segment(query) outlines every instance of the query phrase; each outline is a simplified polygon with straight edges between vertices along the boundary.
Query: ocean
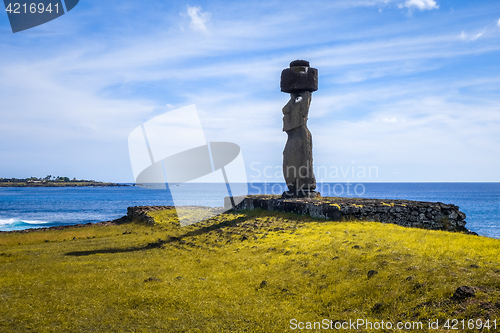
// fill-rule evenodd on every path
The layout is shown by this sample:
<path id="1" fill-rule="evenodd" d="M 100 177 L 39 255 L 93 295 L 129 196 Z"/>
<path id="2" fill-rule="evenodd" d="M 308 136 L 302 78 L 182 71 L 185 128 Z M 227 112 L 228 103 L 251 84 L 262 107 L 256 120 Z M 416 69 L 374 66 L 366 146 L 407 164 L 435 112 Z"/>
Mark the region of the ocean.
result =
<path id="1" fill-rule="evenodd" d="M 71 187 L 9 188 L 0 188 L 0 231 L 23 230 L 23 229 L 109 221 L 126 215 L 127 207 L 145 205 L 174 205 L 170 190 L 153 190 L 132 186 L 124 187 L 93 187 L 75 188 Z M 467 228 L 483 236 L 500 238 L 500 183 L 361 183 L 357 184 L 341 183 L 320 183 L 317 188 L 323 196 L 334 196 L 413 200 L 439 202 L 457 205 L 467 216 Z M 182 200 L 178 204 L 195 204 L 215 207 L 224 205 L 222 199 L 227 193 L 224 187 L 215 190 L 208 184 L 180 184 L 175 193 L 180 193 Z M 281 183 L 248 183 L 248 194 L 281 194 L 286 186 Z"/>

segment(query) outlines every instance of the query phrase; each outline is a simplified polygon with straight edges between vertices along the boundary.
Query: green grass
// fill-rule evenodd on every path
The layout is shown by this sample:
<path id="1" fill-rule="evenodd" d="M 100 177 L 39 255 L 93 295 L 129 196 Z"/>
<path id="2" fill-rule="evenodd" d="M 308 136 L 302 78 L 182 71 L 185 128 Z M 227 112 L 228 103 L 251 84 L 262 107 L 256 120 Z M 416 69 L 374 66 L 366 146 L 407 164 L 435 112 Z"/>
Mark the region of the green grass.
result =
<path id="1" fill-rule="evenodd" d="M 150 213 L 158 223 L 154 226 L 137 223 L 18 234 L 0 234 L 0 332 L 288 332 L 291 318 L 301 322 L 328 320 L 414 321 L 422 321 L 426 329 L 428 319 L 496 319 L 500 327 L 500 240 L 447 232 L 405 228 L 394 225 L 369 222 L 331 222 L 291 214 L 256 211 L 223 214 L 204 222 L 181 228 L 172 210 Z M 449 301 L 455 289 L 463 285 L 476 287 L 476 297 L 460 302 Z M 379 272 L 370 278 L 366 275 L 371 269 Z"/>

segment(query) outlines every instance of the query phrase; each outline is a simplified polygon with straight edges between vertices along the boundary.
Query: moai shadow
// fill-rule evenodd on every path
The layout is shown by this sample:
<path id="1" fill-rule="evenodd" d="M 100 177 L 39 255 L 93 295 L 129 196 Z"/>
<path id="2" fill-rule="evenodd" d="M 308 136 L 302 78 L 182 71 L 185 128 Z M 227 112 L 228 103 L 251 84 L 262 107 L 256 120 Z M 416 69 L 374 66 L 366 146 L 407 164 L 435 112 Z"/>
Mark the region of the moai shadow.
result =
<path id="1" fill-rule="evenodd" d="M 291 97 L 289 101 L 283 108 L 283 131 L 287 132 L 288 138 L 283 153 L 283 171 L 288 190 L 283 193 L 282 198 L 311 198 L 320 196 L 319 192 L 315 192 L 316 186 L 316 182 L 313 170 L 312 143 L 312 136 L 307 126 L 308 113 L 313 91 L 318 90 L 318 74 L 317 69 L 309 67 L 309 61 L 301 60 L 295 60 L 290 63 L 290 67 L 282 71 L 281 78 L 281 92 L 290 93 Z"/>

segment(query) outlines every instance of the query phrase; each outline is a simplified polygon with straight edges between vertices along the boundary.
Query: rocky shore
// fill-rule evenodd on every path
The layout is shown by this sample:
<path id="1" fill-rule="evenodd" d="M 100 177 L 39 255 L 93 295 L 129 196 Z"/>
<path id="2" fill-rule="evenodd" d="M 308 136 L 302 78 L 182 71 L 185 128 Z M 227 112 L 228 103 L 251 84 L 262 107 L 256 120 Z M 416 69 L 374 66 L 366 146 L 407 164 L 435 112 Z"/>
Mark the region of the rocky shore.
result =
<path id="1" fill-rule="evenodd" d="M 82 228 L 94 226 L 100 226 L 117 225 L 130 222 L 136 220 L 138 220 L 142 222 L 154 224 L 154 219 L 147 214 L 153 211 L 159 210 L 170 209 L 176 208 L 172 206 L 136 206 L 134 207 L 128 207 L 127 211 L 127 215 L 120 218 L 114 220 L 101 222 L 97 223 L 90 223 L 69 225 L 57 226 L 38 228 L 33 228 L 21 230 L 5 231 L 0 231 L 0 234 L 5 233 L 24 233 L 44 231 L 60 230 L 76 228 Z"/>
<path id="2" fill-rule="evenodd" d="M 33 228 L 21 230 L 4 231 L 0 231 L 0 234 L 7 233 L 22 233 L 39 232 L 43 232 L 56 230 L 60 230 L 76 228 L 82 228 L 94 226 L 100 226 L 117 225 L 129 222 L 128 216 L 125 216 L 115 220 L 95 223 L 78 224 L 47 227 L 39 228 Z"/>

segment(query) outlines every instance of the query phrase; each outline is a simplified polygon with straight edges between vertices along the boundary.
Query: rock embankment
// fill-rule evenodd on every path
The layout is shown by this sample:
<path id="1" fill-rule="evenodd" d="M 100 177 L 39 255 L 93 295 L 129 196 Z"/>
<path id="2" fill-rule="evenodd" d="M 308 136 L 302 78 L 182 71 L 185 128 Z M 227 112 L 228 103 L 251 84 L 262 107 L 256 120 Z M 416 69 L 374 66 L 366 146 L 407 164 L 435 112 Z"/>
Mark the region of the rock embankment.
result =
<path id="1" fill-rule="evenodd" d="M 277 196 L 263 195 L 248 196 L 235 208 L 248 210 L 259 209 L 274 211 L 288 212 L 333 220 L 349 220 L 353 219 L 391 223 L 403 226 L 436 230 L 457 231 L 469 232 L 465 227 L 466 215 L 460 211 L 458 206 L 439 202 L 427 202 L 404 200 L 370 199 L 354 198 L 330 198 L 326 197 L 295 199 L 283 199 Z M 226 208 L 231 205 L 228 197 L 225 201 Z"/>
<path id="2" fill-rule="evenodd" d="M 135 206 L 133 207 L 128 207 L 127 210 L 127 218 L 131 221 L 138 220 L 142 222 L 153 224 L 155 223 L 153 218 L 147 214 L 150 212 L 161 210 L 169 209 L 173 209 L 176 207 L 170 206 Z"/>

